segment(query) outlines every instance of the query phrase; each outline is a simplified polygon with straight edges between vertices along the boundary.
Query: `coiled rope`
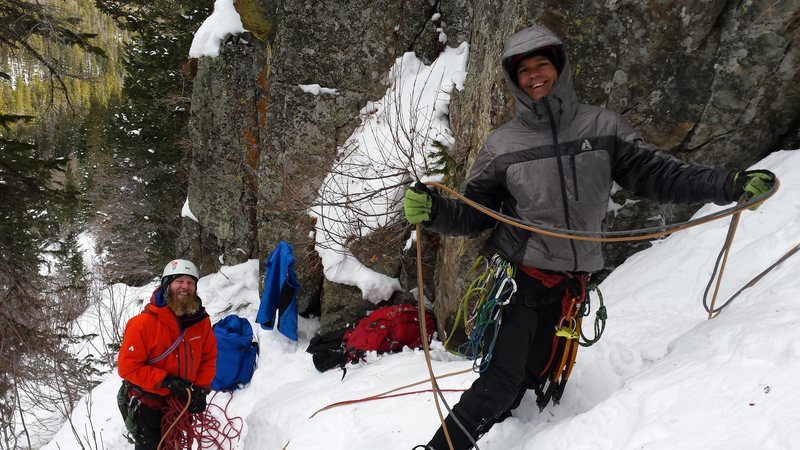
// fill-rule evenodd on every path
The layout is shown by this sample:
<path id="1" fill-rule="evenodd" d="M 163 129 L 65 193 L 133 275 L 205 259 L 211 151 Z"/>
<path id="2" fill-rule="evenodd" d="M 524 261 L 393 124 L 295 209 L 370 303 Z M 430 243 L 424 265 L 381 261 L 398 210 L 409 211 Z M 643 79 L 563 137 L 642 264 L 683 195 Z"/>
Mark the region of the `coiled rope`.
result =
<path id="1" fill-rule="evenodd" d="M 228 399 L 224 407 L 218 406 L 213 402 L 219 392 L 213 394 L 206 409 L 201 413 L 191 414 L 186 413 L 191 403 L 191 391 L 187 389 L 188 394 L 185 402 L 174 396 L 168 397 L 166 410 L 162 422 L 162 437 L 158 445 L 158 450 L 188 450 L 193 448 L 204 449 L 226 450 L 234 448 L 240 437 L 244 422 L 242 418 L 237 416 L 233 417 L 228 416 L 227 409 L 232 399 L 232 394 Z M 216 415 L 210 411 L 215 407 L 218 411 Z M 221 416 L 224 420 L 224 424 L 217 418 Z M 197 446 L 193 447 L 194 442 Z"/>

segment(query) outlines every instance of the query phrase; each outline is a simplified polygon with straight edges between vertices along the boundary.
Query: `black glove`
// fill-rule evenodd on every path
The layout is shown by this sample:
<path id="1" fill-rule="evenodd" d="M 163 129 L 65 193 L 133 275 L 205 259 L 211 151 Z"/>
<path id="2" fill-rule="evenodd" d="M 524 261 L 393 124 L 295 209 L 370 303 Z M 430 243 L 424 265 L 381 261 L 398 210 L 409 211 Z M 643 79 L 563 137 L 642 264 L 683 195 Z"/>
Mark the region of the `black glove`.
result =
<path id="1" fill-rule="evenodd" d="M 161 386 L 168 389 L 172 395 L 181 398 L 187 398 L 187 390 L 192 388 L 192 384 L 187 380 L 170 375 L 169 375 L 162 381 Z"/>
<path id="2" fill-rule="evenodd" d="M 197 386 L 193 386 L 191 396 L 191 401 L 190 405 L 188 409 L 189 413 L 196 414 L 201 413 L 206 410 L 207 402 L 207 391 L 203 388 Z"/>

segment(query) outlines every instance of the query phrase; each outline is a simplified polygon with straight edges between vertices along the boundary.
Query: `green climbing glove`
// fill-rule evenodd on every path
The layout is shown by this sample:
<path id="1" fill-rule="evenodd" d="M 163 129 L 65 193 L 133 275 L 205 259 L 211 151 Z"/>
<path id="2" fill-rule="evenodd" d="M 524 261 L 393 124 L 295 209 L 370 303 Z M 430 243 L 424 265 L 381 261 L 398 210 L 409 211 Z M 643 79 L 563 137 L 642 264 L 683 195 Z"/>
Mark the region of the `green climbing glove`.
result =
<path id="1" fill-rule="evenodd" d="M 774 187 L 775 175 L 771 172 L 767 170 L 753 170 L 749 171 L 742 171 L 735 174 L 733 179 L 735 190 L 740 196 L 745 195 L 748 200 L 762 196 L 768 192 Z M 749 208 L 751 210 L 757 210 L 758 206 Z"/>
<path id="2" fill-rule="evenodd" d="M 430 221 L 432 217 L 433 200 L 430 191 L 421 183 L 417 183 L 414 187 L 408 188 L 405 193 L 403 207 L 405 217 L 409 223 L 414 224 Z"/>

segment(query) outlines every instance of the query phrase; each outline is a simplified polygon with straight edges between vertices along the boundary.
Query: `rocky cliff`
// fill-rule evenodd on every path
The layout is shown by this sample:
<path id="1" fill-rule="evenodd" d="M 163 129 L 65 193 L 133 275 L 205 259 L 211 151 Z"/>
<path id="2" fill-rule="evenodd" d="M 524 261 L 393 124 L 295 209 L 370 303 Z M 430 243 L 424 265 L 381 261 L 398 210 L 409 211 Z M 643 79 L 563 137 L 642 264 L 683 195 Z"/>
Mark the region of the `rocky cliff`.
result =
<path id="1" fill-rule="evenodd" d="M 578 95 L 583 102 L 601 105 L 623 113 L 645 138 L 686 161 L 743 168 L 775 149 L 798 146 L 800 99 L 798 45 L 800 41 L 800 0 L 776 2 L 711 0 L 701 1 L 504 1 L 353 0 L 330 2 L 240 0 L 235 4 L 249 33 L 227 38 L 218 58 L 200 58 L 192 98 L 192 179 L 188 197 L 199 222 L 185 221 L 181 246 L 209 264 L 233 264 L 253 257 L 264 260 L 280 239 L 293 244 L 301 286 L 299 309 L 321 313 L 324 331 L 356 318 L 373 305 L 363 300 L 357 289 L 324 281 L 311 234 L 315 226 L 307 211 L 340 146 L 357 125 L 358 112 L 368 101 L 380 98 L 388 86 L 387 72 L 397 57 L 410 50 L 425 62 L 434 61 L 442 45 L 471 44 L 466 87 L 451 100 L 450 119 L 455 141 L 449 152 L 456 164 L 447 182 L 457 188 L 486 135 L 512 115 L 498 59 L 506 36 L 533 23 L 545 25 L 563 37 L 575 66 Z M 428 295 L 435 297 L 438 318 L 451 317 L 464 285 L 463 276 L 481 239 L 425 237 Z M 415 285 L 413 257 L 378 234 L 352 241 L 352 251 L 365 264 L 399 279 L 408 290 Z M 610 218 L 611 229 L 635 228 L 685 218 L 692 208 L 654 205 L 642 201 Z M 617 264 L 637 246 L 608 248 L 609 264 Z M 311 94 L 298 86 L 313 84 L 336 90 L 336 94 Z M 410 228 L 401 224 L 385 232 L 393 236 L 409 233 Z M 397 294 L 390 301 L 409 301 L 409 293 Z"/>

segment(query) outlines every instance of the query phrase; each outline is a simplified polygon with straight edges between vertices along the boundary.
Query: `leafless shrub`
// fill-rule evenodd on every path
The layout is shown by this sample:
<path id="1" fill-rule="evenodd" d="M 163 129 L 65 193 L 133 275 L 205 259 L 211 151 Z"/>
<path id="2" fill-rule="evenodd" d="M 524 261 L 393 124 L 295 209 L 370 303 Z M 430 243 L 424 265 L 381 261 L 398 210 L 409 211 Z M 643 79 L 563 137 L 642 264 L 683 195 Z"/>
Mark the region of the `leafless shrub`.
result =
<path id="1" fill-rule="evenodd" d="M 405 188 L 413 180 L 417 180 L 441 170 L 441 161 L 436 156 L 435 142 L 442 140 L 441 131 L 436 128 L 436 114 L 442 114 L 433 108 L 439 96 L 448 96 L 441 88 L 442 79 L 431 80 L 432 70 L 423 77 L 405 74 L 402 61 L 394 67 L 394 83 L 384 98 L 378 102 L 370 102 L 361 112 L 362 125 L 339 149 L 339 153 L 331 171 L 319 188 L 319 196 L 311 207 L 317 217 L 317 228 L 326 234 L 325 239 L 318 239 L 318 246 L 339 251 L 351 242 L 393 222 L 398 218 L 399 206 Z M 426 98 L 431 92 L 435 93 L 434 99 Z"/>

